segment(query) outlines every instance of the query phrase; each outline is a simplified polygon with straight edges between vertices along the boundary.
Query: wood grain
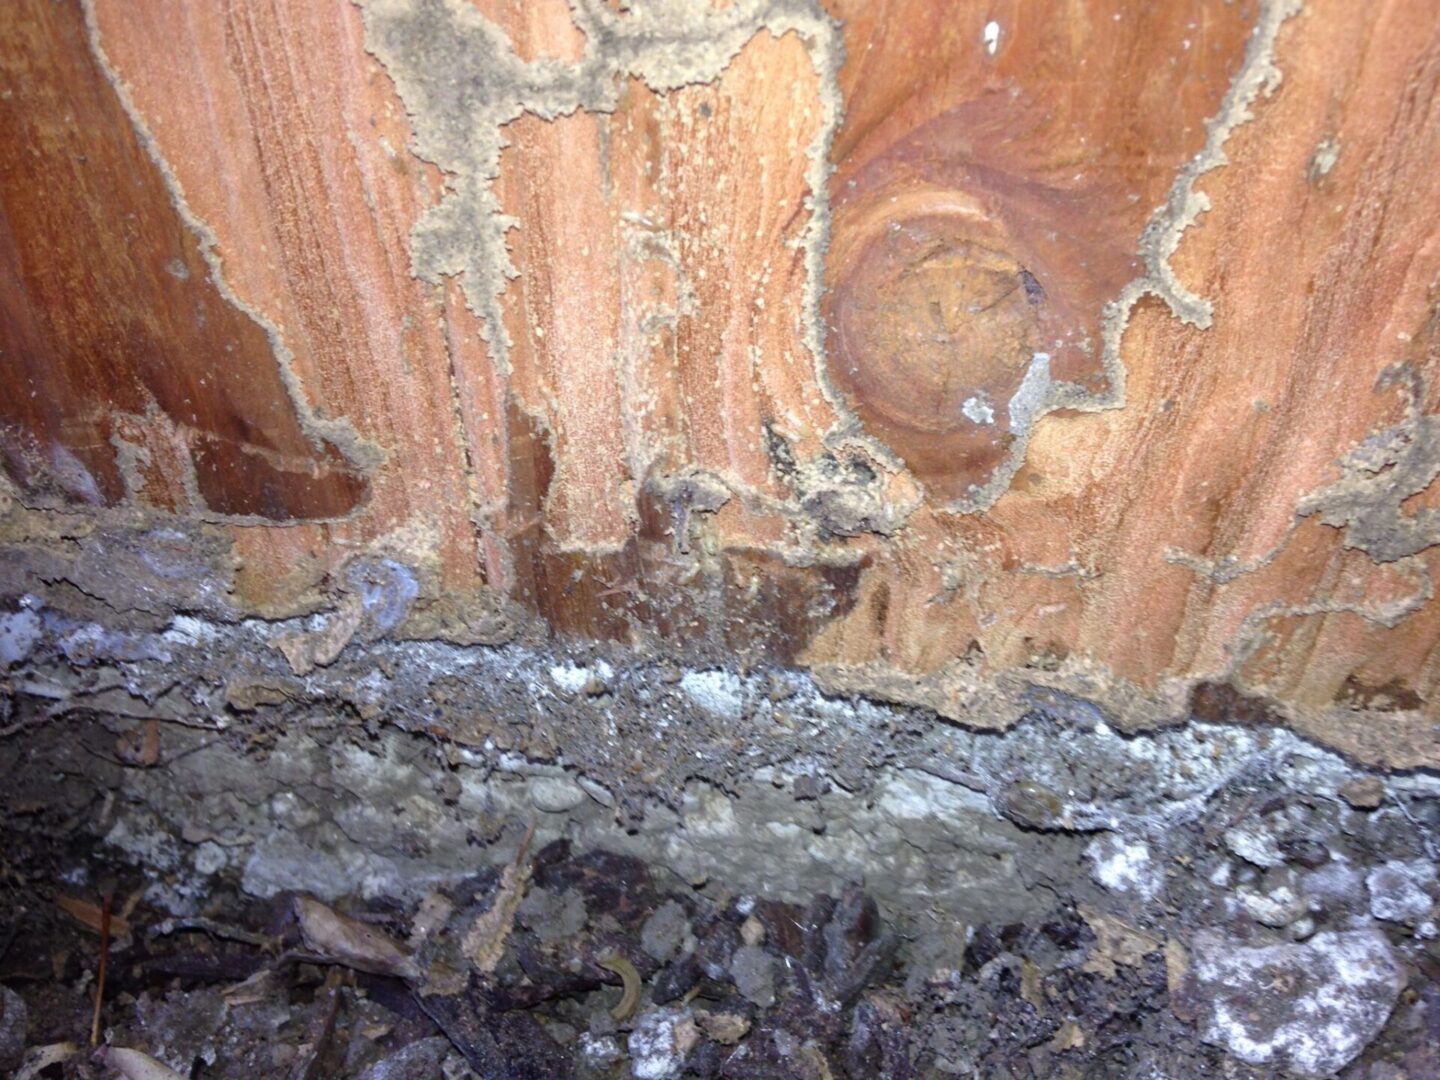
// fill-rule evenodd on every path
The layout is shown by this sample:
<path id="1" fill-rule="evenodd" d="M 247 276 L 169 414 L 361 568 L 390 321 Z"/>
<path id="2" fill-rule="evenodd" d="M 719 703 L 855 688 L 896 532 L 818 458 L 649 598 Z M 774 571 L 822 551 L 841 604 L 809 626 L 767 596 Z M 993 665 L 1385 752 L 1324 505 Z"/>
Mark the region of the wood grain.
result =
<path id="1" fill-rule="evenodd" d="M 336 447 L 307 432 L 283 383 L 278 359 L 263 327 L 216 289 L 196 235 L 172 203 L 170 191 L 90 51 L 78 7 L 26 1 L 0 10 L 0 72 L 7 90 L 0 102 L 0 132 L 9 151 L 0 163 L 0 340 L 10 389 L 0 405 L 0 430 L 7 469 L 28 491 L 78 505 L 113 505 L 132 495 L 175 510 L 283 520 L 342 517 L 362 503 L 369 481 Z"/>
<path id="2" fill-rule="evenodd" d="M 9 478 L 30 504 L 87 502 L 225 519 L 241 563 L 237 601 L 267 614 L 324 605 L 324 586 L 357 552 L 382 551 L 418 567 L 430 594 L 497 594 L 530 611 L 543 630 L 743 660 L 808 663 L 835 687 L 921 703 L 973 724 L 1009 723 L 1032 694 L 1060 690 L 1101 701 L 1136 725 L 1223 707 L 1284 720 L 1361 756 L 1409 764 L 1439 761 L 1440 606 L 1435 603 L 1440 332 L 1440 10 L 1426 0 L 1211 2 L 830 0 L 806 14 L 753 0 L 661 10 L 586 3 L 446 0 L 430 7 L 441 79 L 376 28 L 406 26 L 408 0 L 221 0 L 215 4 L 93 2 L 93 41 L 81 5 L 22 2 L 4 9 L 5 137 L 31 149 L 0 164 L 4 356 L 35 391 L 0 402 Z M 460 198 L 476 199 L 471 233 L 436 234 Z M 441 125 L 475 94 L 473 133 Z M 459 245 L 447 270 L 426 261 L 441 239 Z M 500 42 L 494 69 L 462 59 Z"/>

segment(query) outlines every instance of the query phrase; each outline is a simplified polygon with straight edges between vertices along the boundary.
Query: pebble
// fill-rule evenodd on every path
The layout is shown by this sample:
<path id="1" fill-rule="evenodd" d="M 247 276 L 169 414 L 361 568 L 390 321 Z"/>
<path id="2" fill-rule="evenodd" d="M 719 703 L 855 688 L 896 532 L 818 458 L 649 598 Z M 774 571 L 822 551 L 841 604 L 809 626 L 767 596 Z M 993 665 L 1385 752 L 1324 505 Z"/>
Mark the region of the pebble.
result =
<path id="1" fill-rule="evenodd" d="M 9 987 L 0 987 L 0 1070 L 8 1071 L 19 1067 L 24 1055 L 28 1025 L 28 1015 L 24 1001 Z"/>
<path id="2" fill-rule="evenodd" d="M 736 950 L 730 965 L 730 974 L 741 994 L 755 1005 L 766 1008 L 775 1002 L 774 958 L 758 946 L 746 945 Z"/>
<path id="3" fill-rule="evenodd" d="M 1236 897 L 1239 903 L 1256 921 L 1273 928 L 1284 927 L 1308 914 L 1308 906 L 1305 900 L 1297 895 L 1289 886 L 1281 885 L 1268 892 L 1259 892 L 1247 889 L 1237 890 Z"/>
<path id="4" fill-rule="evenodd" d="M 1287 862 L 1309 869 L 1317 869 L 1330 861 L 1331 856 L 1327 847 L 1320 841 L 1310 837 L 1300 836 L 1292 836 L 1281 841 L 1279 847 Z"/>
<path id="5" fill-rule="evenodd" d="M 1329 1076 L 1350 1063 L 1383 1028 L 1405 983 L 1404 970 L 1383 934 L 1375 930 L 1318 933 L 1302 944 L 1287 943 L 1258 947 L 1214 931 L 1202 931 L 1193 938 L 1191 978 L 1188 989 L 1204 1041 L 1220 1046 L 1249 1065 L 1284 1067 L 1303 1077 Z"/>
<path id="6" fill-rule="evenodd" d="M 579 785 L 568 779 L 560 777 L 542 777 L 532 777 L 529 786 L 529 793 L 533 805 L 542 812 L 553 813 L 565 813 L 575 809 L 586 801 L 588 795 Z"/>
<path id="7" fill-rule="evenodd" d="M 597 803 L 606 808 L 613 808 L 616 804 L 615 796 L 603 785 L 587 777 L 577 777 L 576 782 L 587 795 Z"/>
<path id="8" fill-rule="evenodd" d="M 653 912 L 643 925 L 641 931 L 641 944 L 646 953 L 661 964 L 667 962 L 678 950 L 689 928 L 688 919 L 685 909 L 676 901 L 669 900 Z"/>
<path id="9" fill-rule="evenodd" d="M 443 1062 L 451 1054 L 451 1045 L 445 1037 L 435 1036 L 416 1040 L 372 1065 L 361 1074 L 359 1080 L 418 1080 L 418 1078 L 442 1075 Z"/>
<path id="10" fill-rule="evenodd" d="M 583 931 L 588 917 L 583 895 L 576 889 L 567 889 L 562 893 L 536 887 L 528 892 L 517 909 L 517 919 L 534 932 L 543 945 L 553 945 L 572 940 Z"/>
<path id="11" fill-rule="evenodd" d="M 1427 919 L 1435 903 L 1436 870 L 1434 865 L 1424 860 L 1407 861 L 1391 860 L 1371 871 L 1365 879 L 1370 898 L 1370 911 L 1374 918 L 1386 921 L 1415 925 Z"/>
<path id="12" fill-rule="evenodd" d="M 1224 845 L 1234 854 L 1254 865 L 1263 868 L 1269 868 L 1284 863 L 1284 854 L 1271 827 L 1263 820 L 1235 826 L 1224 832 Z"/>
<path id="13" fill-rule="evenodd" d="M 1000 801 L 1000 808 L 1005 817 L 1024 828 L 1043 831 L 1050 831 L 1063 828 L 1065 805 L 1059 794 L 1036 781 L 1022 780 L 1011 783 L 1003 792 Z"/>
<path id="14" fill-rule="evenodd" d="M 592 1070 L 599 1072 L 607 1071 L 620 1062 L 623 1052 L 615 1037 L 607 1035 L 597 1035 L 586 1032 L 578 1036 L 577 1047 L 582 1062 Z"/>
<path id="15" fill-rule="evenodd" d="M 1365 776 L 1350 781 L 1340 786 L 1338 790 L 1339 795 L 1350 805 L 1356 809 L 1369 810 L 1379 807 L 1385 796 L 1384 785 L 1377 776 Z"/>
<path id="16" fill-rule="evenodd" d="M 690 1019 L 690 1009 L 672 1008 L 645 1011 L 637 1018 L 627 1040 L 627 1047 L 629 1051 L 631 1075 L 638 1080 L 666 1080 L 680 1076 L 685 1057 L 677 1045 L 677 1028 L 682 1021 Z"/>
<path id="17" fill-rule="evenodd" d="M 1162 869 L 1153 858 L 1149 846 L 1141 842 L 1131 842 L 1115 834 L 1107 834 L 1094 840 L 1086 847 L 1086 854 L 1092 861 L 1091 877 L 1100 885 L 1113 892 L 1134 894 L 1145 899 L 1153 899 L 1164 884 Z"/>
<path id="18" fill-rule="evenodd" d="M 830 789 L 828 781 L 823 777 L 806 774 L 796 777 L 792 786 L 792 792 L 796 800 L 811 800 L 816 799 L 828 793 Z"/>

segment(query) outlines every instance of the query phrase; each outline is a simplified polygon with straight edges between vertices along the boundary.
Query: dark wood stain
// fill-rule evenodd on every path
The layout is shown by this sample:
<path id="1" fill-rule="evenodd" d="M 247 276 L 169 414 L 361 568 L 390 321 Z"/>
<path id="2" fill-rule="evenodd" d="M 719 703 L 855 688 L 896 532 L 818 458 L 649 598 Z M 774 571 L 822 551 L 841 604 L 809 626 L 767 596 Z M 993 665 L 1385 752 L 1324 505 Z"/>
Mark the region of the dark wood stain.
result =
<path id="1" fill-rule="evenodd" d="M 689 524 L 674 504 L 657 498 L 641 485 L 635 534 L 615 553 L 590 553 L 558 549 L 543 528 L 544 506 L 554 475 L 553 451 L 546 432 L 512 399 L 508 412 L 511 533 L 507 536 L 514 559 L 515 596 L 558 636 L 635 643 L 648 639 L 662 641 L 678 653 L 756 663 L 794 664 L 821 628 L 854 608 L 867 558 L 846 566 L 790 567 L 778 556 L 759 549 L 731 549 L 718 554 L 718 572 L 688 574 L 689 558 L 680 554 Z M 703 528 L 704 513 L 685 511 Z"/>
<path id="2" fill-rule="evenodd" d="M 1228 682 L 1209 681 L 1199 683 L 1192 689 L 1189 703 L 1191 715 L 1196 719 L 1214 724 L 1239 724 L 1249 726 L 1279 726 L 1284 723 L 1281 715 L 1265 700 L 1244 693 Z"/>

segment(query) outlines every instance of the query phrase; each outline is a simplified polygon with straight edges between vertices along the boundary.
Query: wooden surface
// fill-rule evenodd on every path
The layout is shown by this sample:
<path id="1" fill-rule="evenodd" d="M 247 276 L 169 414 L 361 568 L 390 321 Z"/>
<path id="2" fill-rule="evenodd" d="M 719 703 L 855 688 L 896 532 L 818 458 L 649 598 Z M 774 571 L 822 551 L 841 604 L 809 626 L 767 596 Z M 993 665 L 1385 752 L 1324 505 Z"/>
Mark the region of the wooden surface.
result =
<path id="1" fill-rule="evenodd" d="M 317 608 L 347 558 L 377 550 L 417 566 L 432 595 L 499 594 L 564 633 L 811 665 L 835 685 L 928 704 L 974 724 L 1006 721 L 987 685 L 1064 687 L 1144 720 L 1245 705 L 1370 758 L 1440 762 L 1436 496 L 1440 273 L 1440 9 L 1428 0 L 1353 2 L 830 0 L 806 14 L 749 0 L 636 7 L 544 0 L 366 0 L 14 1 L 0 11 L 0 230 L 0 340 L 10 392 L 0 396 L 0 448 L 25 506 L 143 507 L 219 523 L 234 537 L 240 603 L 268 615 Z"/>

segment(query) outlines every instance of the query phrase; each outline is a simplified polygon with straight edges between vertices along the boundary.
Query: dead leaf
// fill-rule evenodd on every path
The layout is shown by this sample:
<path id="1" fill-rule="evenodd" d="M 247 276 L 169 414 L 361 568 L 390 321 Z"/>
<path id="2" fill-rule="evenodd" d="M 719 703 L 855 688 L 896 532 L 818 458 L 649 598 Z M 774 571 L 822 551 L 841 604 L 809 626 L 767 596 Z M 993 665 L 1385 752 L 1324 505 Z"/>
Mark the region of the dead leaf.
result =
<path id="1" fill-rule="evenodd" d="M 1184 947 L 1178 939 L 1172 937 L 1165 942 L 1164 953 L 1167 975 L 1167 989 L 1173 995 L 1178 991 L 1189 968 L 1188 956 Z"/>
<path id="2" fill-rule="evenodd" d="M 1086 1042 L 1083 1030 L 1073 1021 L 1066 1021 L 1057 1031 L 1048 1044 L 1048 1048 L 1053 1052 L 1061 1052 L 1071 1049 L 1082 1049 Z"/>
<path id="3" fill-rule="evenodd" d="M 114 933 L 117 921 L 126 921 L 134 912 L 145 892 L 145 887 L 143 886 L 130 893 L 118 910 L 118 914 L 112 913 L 111 929 Z"/>
<path id="4" fill-rule="evenodd" d="M 1095 934 L 1097 939 L 1090 956 L 1082 968 L 1083 971 L 1097 973 L 1106 978 L 1115 978 L 1118 964 L 1131 967 L 1140 967 L 1144 957 L 1161 947 L 1161 938 L 1132 926 L 1120 919 L 1097 911 L 1085 905 L 1079 905 L 1078 911 Z"/>
<path id="5" fill-rule="evenodd" d="M 749 1032 L 751 1025 L 750 1020 L 740 1013 L 697 1011 L 695 1018 L 700 1030 L 709 1038 L 723 1045 L 735 1045 Z"/>
<path id="6" fill-rule="evenodd" d="M 79 1052 L 79 1046 L 70 1042 L 62 1042 L 43 1046 L 33 1047 L 27 1050 L 21 1065 L 14 1075 L 14 1080 L 33 1080 L 43 1071 L 58 1063 L 64 1062 Z"/>
<path id="7" fill-rule="evenodd" d="M 810 1066 L 805 1075 L 807 1080 L 834 1080 L 834 1075 L 824 1054 L 812 1041 L 805 1044 L 800 1048 L 799 1055 L 803 1060 L 804 1064 Z"/>
<path id="8" fill-rule="evenodd" d="M 102 906 L 83 899 L 60 895 L 55 898 L 56 906 L 85 928 L 98 935 L 101 933 L 104 916 Z M 122 916 L 112 913 L 109 920 L 109 931 L 113 938 L 127 938 L 131 936 L 131 928 L 129 922 Z"/>
<path id="9" fill-rule="evenodd" d="M 97 1052 L 96 1057 L 106 1065 L 120 1072 L 126 1080 L 185 1080 L 179 1073 L 146 1054 L 135 1050 L 116 1047 L 106 1047 Z"/>
<path id="10" fill-rule="evenodd" d="M 454 904 L 442 893 L 432 890 L 422 901 L 411 923 L 411 930 L 407 943 L 412 951 L 418 950 L 423 943 L 435 932 L 445 925 L 454 911 Z"/>
<path id="11" fill-rule="evenodd" d="M 1021 995 L 1024 1000 L 1038 1010 L 1044 1006 L 1044 1000 L 1041 990 L 1041 975 L 1038 966 L 1025 957 L 1022 961 L 1021 984 Z"/>
<path id="12" fill-rule="evenodd" d="M 1170 938 L 1166 943 L 1164 951 L 1167 979 L 1167 988 L 1172 1013 L 1179 1019 L 1186 1022 L 1193 1021 L 1196 1012 L 1194 996 L 1191 992 L 1190 967 L 1187 951 L 1178 938 Z"/>
<path id="13" fill-rule="evenodd" d="M 243 981 L 228 987 L 221 991 L 222 996 L 230 1007 L 246 1005 L 260 1004 L 273 999 L 277 989 L 276 975 L 270 968 L 262 968 Z"/>
<path id="14" fill-rule="evenodd" d="M 307 897 L 296 897 L 294 905 L 302 936 L 307 948 L 324 959 L 366 972 L 412 979 L 419 977 L 420 971 L 413 957 L 381 930 L 340 913 L 318 901 Z"/>
<path id="15" fill-rule="evenodd" d="M 363 601 L 358 594 L 348 594 L 320 630 L 284 634 L 276 637 L 272 643 L 285 657 L 295 675 L 303 676 L 318 667 L 327 666 L 335 661 L 359 629 L 364 617 Z"/>
<path id="16" fill-rule="evenodd" d="M 673 1044 L 676 1054 L 683 1059 L 701 1039 L 701 1033 L 692 1017 L 685 1017 L 675 1024 L 672 1037 Z"/>
<path id="17" fill-rule="evenodd" d="M 502 957 L 504 945 L 513 927 L 515 913 L 523 899 L 526 887 L 531 875 L 531 866 L 525 858 L 534 830 L 533 825 L 522 840 L 514 859 L 506 868 L 491 906 L 477 918 L 463 940 L 463 952 L 479 971 L 487 974 L 492 973 Z"/>
<path id="18" fill-rule="evenodd" d="M 419 991 L 426 996 L 453 997 L 464 992 L 469 982 L 469 966 L 456 967 L 438 958 L 431 958 L 425 966 L 424 979 Z"/>

